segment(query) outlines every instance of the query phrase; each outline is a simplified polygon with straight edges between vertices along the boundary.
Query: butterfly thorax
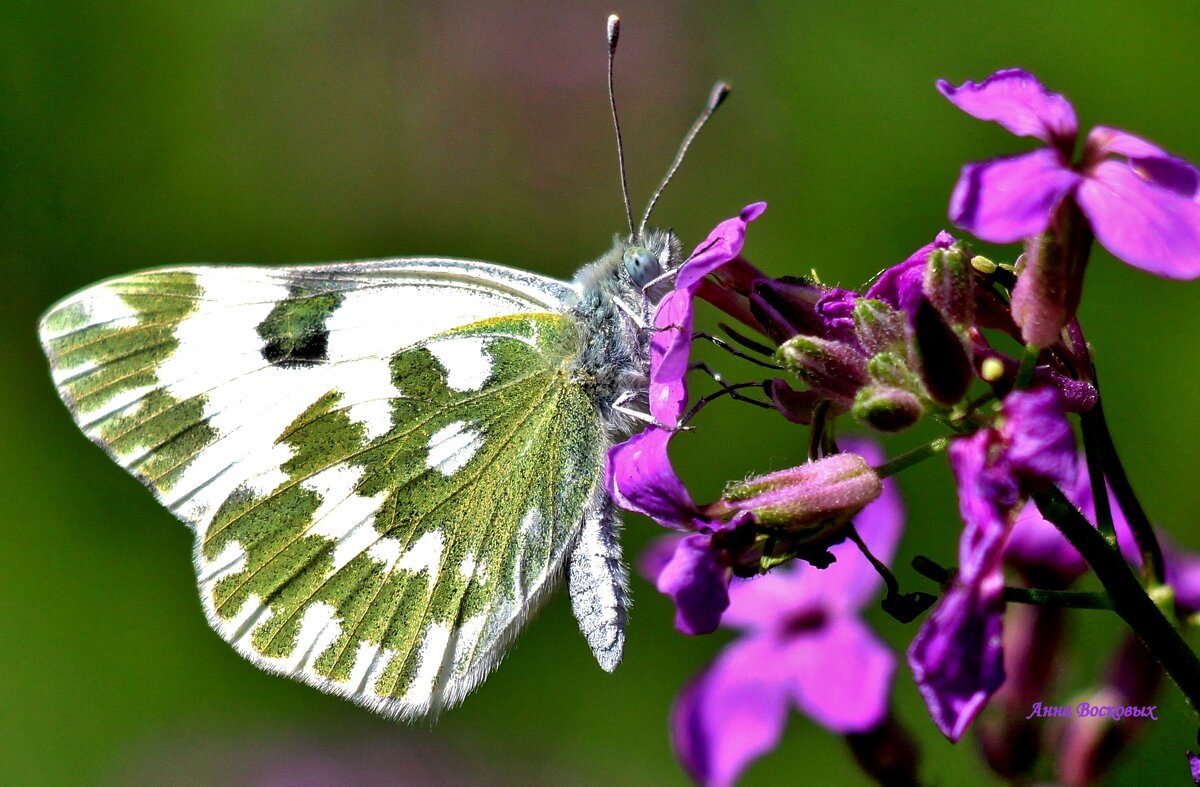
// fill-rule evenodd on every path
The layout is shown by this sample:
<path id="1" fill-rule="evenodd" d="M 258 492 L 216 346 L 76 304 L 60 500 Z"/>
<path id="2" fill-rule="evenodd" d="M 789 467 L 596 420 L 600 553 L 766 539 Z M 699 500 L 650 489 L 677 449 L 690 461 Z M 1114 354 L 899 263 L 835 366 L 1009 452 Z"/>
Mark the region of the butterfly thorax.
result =
<path id="1" fill-rule="evenodd" d="M 568 367 L 573 379 L 586 390 L 593 400 L 607 429 L 614 433 L 628 433 L 633 425 L 631 418 L 615 407 L 624 403 L 627 409 L 647 409 L 646 395 L 648 378 L 650 329 L 655 307 L 672 287 L 671 275 L 681 264 L 681 246 L 675 234 L 668 230 L 649 230 L 640 238 L 617 236 L 612 249 L 596 261 L 581 269 L 574 281 L 579 296 L 571 311 L 580 332 L 580 352 Z"/>

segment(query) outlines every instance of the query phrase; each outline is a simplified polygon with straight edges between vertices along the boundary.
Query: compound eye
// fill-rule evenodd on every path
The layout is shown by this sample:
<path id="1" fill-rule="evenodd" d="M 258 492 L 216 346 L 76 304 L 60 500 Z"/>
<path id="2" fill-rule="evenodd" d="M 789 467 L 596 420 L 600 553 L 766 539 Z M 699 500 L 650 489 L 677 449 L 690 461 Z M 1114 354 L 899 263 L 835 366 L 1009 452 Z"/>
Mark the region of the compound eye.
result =
<path id="1" fill-rule="evenodd" d="M 658 259 L 647 249 L 643 247 L 635 247 L 627 250 L 624 254 L 623 259 L 627 272 L 634 284 L 640 287 L 644 287 L 652 281 L 662 275 L 663 269 Z"/>

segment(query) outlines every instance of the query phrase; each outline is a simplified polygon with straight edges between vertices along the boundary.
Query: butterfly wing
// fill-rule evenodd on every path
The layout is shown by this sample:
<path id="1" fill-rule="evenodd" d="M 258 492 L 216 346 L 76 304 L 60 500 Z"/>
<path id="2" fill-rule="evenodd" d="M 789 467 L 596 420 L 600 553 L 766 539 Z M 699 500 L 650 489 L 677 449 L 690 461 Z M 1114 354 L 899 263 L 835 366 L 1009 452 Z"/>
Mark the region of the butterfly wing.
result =
<path id="1" fill-rule="evenodd" d="M 608 440 L 592 402 L 567 369 L 580 348 L 577 327 L 563 311 L 574 292 L 564 283 L 497 266 L 450 260 L 396 260 L 298 268 L 196 267 L 149 271 L 102 282 L 57 304 L 42 320 L 41 335 L 60 393 L 82 430 L 196 531 L 195 561 L 204 608 L 212 626 L 252 662 L 398 717 L 423 717 L 459 701 L 493 668 L 529 613 L 555 584 L 583 529 L 590 546 L 572 561 L 582 567 L 609 559 L 613 515 L 598 481 Z M 624 612 L 601 602 L 593 623 Z M 572 589 L 596 581 L 591 569 L 572 577 Z M 588 641 L 615 637 L 611 626 Z"/>

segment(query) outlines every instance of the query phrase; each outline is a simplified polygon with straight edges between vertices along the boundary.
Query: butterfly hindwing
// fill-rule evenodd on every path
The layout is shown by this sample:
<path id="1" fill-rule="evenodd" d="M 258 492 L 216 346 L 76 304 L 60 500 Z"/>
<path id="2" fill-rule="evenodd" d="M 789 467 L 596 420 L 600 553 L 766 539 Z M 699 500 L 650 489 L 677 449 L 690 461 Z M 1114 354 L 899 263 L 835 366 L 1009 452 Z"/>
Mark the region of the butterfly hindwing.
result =
<path id="1" fill-rule="evenodd" d="M 442 260 L 403 260 L 287 269 L 200 267 L 150 271 L 104 282 L 62 302 L 43 318 L 42 336 L 57 385 L 81 428 L 197 531 L 196 564 L 204 607 L 214 628 L 252 661 L 397 716 L 421 717 L 458 701 L 489 672 L 528 614 L 554 585 L 584 526 L 592 543 L 616 526 L 598 484 L 607 439 L 593 403 L 568 370 L 580 344 L 575 324 L 562 309 L 572 295 L 566 284 L 497 266 Z M 597 621 L 624 611 L 597 601 Z M 612 636 L 604 627 L 588 640 Z"/>

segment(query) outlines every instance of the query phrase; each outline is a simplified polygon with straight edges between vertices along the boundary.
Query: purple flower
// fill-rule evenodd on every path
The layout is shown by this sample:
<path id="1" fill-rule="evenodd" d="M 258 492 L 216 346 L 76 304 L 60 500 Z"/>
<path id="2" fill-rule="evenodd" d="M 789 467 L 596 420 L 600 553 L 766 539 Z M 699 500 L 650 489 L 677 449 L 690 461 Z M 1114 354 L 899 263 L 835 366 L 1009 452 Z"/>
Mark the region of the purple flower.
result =
<path id="1" fill-rule="evenodd" d="M 991 242 L 1006 243 L 1034 236 L 1048 229 L 1060 204 L 1067 198 L 1074 200 L 1087 218 L 1098 241 L 1116 257 L 1132 265 L 1161 276 L 1188 279 L 1200 276 L 1200 173 L 1191 164 L 1130 133 L 1102 126 L 1091 129 L 1079 162 L 1070 162 L 1079 130 L 1073 108 L 1063 96 L 1047 91 L 1034 76 L 1018 68 L 996 72 L 980 83 L 967 82 L 957 88 L 942 79 L 937 89 L 959 108 L 980 120 L 995 121 L 1016 135 L 1036 137 L 1048 146 L 1028 153 L 965 165 L 951 197 L 950 218 L 958 225 Z"/>
<path id="2" fill-rule="evenodd" d="M 865 626 L 857 613 L 879 591 L 880 578 L 853 545 L 848 543 L 832 548 L 837 561 L 824 571 L 796 562 L 751 580 L 734 579 L 729 589 L 730 603 L 722 623 L 744 633 L 683 689 L 672 711 L 671 730 L 676 752 L 687 771 L 703 784 L 724 785 L 733 783 L 750 761 L 773 748 L 781 737 L 791 704 L 829 730 L 845 734 L 869 731 L 885 721 L 896 656 Z M 856 520 L 858 530 L 875 555 L 885 562 L 891 561 L 902 527 L 902 511 L 892 482 L 885 482 L 882 496 L 865 508 Z M 875 461 L 881 456 L 867 445 L 857 449 Z"/>
<path id="3" fill-rule="evenodd" d="M 831 288 L 818 283 L 761 278 L 753 283 L 749 300 L 751 311 L 768 336 L 779 344 L 800 333 L 851 344 L 856 343 L 852 313 L 859 294 L 839 288 Z"/>
<path id="4" fill-rule="evenodd" d="M 960 541 L 958 574 L 911 645 L 908 656 L 916 682 L 939 729 L 951 740 L 956 742 L 1004 679 L 1001 637 L 1004 606 L 1002 557 L 1015 509 L 1030 490 L 1044 483 L 1070 484 L 1075 481 L 1076 457 L 1073 434 L 1065 418 L 1061 396 L 1054 388 L 1013 392 L 1004 401 L 1002 425 L 952 442 L 948 453 L 956 479 L 964 528 Z"/>
<path id="5" fill-rule="evenodd" d="M 607 492 L 621 508 L 648 516 L 664 526 L 680 529 L 697 529 L 697 518 L 702 520 L 699 526 L 715 527 L 714 523 L 701 515 L 671 464 L 666 447 L 675 432 L 665 426 L 674 426 L 683 415 L 688 397 L 686 382 L 692 338 L 693 296 L 705 276 L 739 255 L 744 241 L 746 224 L 759 216 L 766 208 L 765 203 L 755 203 L 741 210 L 740 215 L 719 224 L 682 267 L 677 276 L 675 289 L 660 301 L 655 311 L 650 351 L 649 407 L 652 415 L 663 426 L 651 425 L 642 432 L 612 447 L 607 455 L 605 481 Z"/>

